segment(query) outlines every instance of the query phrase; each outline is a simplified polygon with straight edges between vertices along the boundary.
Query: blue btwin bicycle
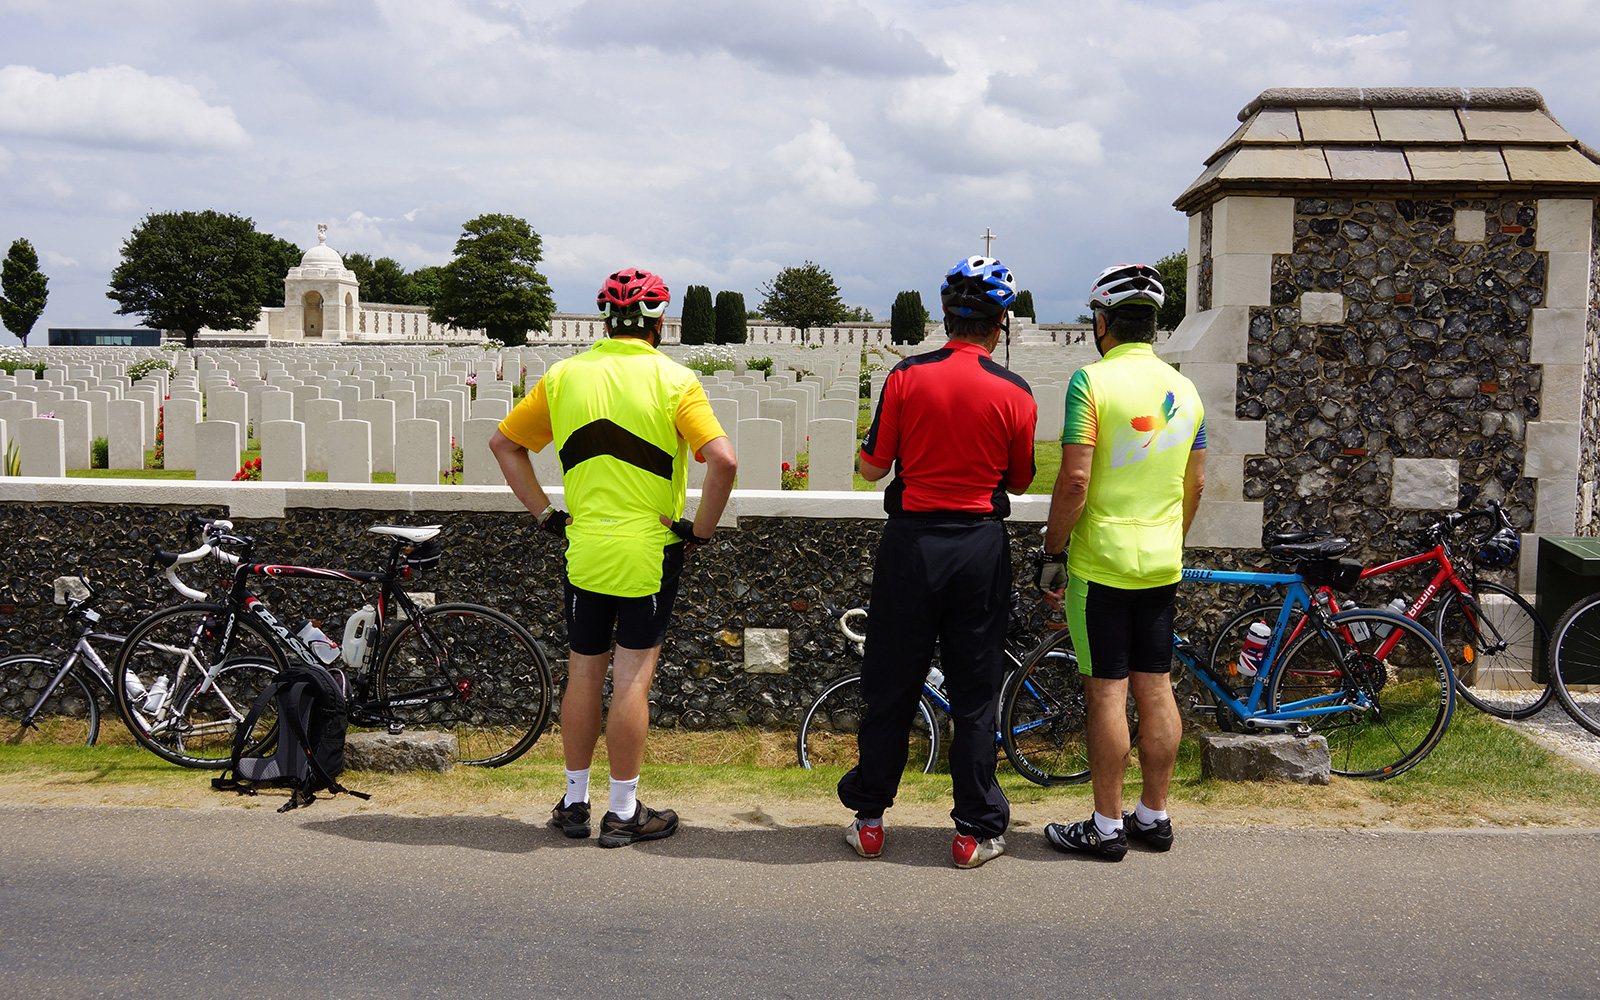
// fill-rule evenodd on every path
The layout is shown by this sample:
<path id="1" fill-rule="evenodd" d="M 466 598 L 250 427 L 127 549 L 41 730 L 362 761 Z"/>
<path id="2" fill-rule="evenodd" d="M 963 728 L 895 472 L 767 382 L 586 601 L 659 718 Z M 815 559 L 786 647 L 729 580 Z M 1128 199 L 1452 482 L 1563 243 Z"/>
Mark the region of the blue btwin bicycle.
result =
<path id="1" fill-rule="evenodd" d="M 1404 772 L 1426 757 L 1446 731 L 1455 703 L 1453 676 L 1447 654 L 1432 634 L 1410 619 L 1383 611 L 1362 609 L 1335 614 L 1316 593 L 1322 586 L 1345 592 L 1356 584 L 1361 568 L 1356 561 L 1338 558 L 1351 546 L 1342 538 L 1308 540 L 1305 534 L 1276 535 L 1268 551 L 1278 560 L 1294 564 L 1299 573 L 1269 573 L 1195 569 L 1183 571 L 1185 581 L 1287 588 L 1257 674 L 1237 674 L 1238 664 L 1218 664 L 1180 635 L 1174 634 L 1174 653 L 1180 667 L 1173 677 L 1183 708 L 1213 717 L 1220 729 L 1321 735 L 1328 740 L 1334 774 L 1383 780 Z M 1019 772 L 1040 784 L 1069 784 L 1088 780 L 1087 720 L 1078 665 L 1065 629 L 1036 648 L 1010 677 L 1002 698 L 1000 733 L 1009 759 Z"/>

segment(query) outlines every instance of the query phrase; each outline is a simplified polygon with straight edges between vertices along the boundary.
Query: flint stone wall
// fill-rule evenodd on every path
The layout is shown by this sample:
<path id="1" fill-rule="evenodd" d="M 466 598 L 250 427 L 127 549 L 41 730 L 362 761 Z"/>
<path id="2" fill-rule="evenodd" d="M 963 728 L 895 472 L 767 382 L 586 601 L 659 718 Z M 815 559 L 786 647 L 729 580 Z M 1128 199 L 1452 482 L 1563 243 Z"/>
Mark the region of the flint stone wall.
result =
<path id="1" fill-rule="evenodd" d="M 1585 352 L 1585 370 L 1583 392 L 1583 419 L 1587 432 L 1583 435 L 1579 477 L 1578 529 L 1581 534 L 1600 534 L 1600 485 L 1600 202 L 1597 201 L 1592 230 L 1590 284 L 1588 300 Z"/>
<path id="2" fill-rule="evenodd" d="M 1457 460 L 1461 509 L 1499 499 L 1521 531 L 1533 530 L 1536 482 L 1522 475 L 1527 424 L 1540 416 L 1542 366 L 1530 363 L 1530 313 L 1544 301 L 1548 253 L 1534 251 L 1538 204 L 1535 198 L 1448 200 L 1301 198 L 1295 204 L 1293 253 L 1272 256 L 1271 306 L 1251 309 L 1247 363 L 1238 367 L 1236 418 L 1265 421 L 1266 454 L 1245 459 L 1244 498 L 1261 501 L 1269 531 L 1321 525 L 1366 541 L 1363 559 L 1395 558 L 1447 503 L 1407 501 L 1395 487 L 1399 460 Z M 1336 322 L 1310 322 L 1326 313 L 1332 296 L 1343 298 L 1343 314 Z M 1456 232 L 1465 217 L 1474 232 Z M 1596 318 L 1591 311 L 1591 359 Z"/>

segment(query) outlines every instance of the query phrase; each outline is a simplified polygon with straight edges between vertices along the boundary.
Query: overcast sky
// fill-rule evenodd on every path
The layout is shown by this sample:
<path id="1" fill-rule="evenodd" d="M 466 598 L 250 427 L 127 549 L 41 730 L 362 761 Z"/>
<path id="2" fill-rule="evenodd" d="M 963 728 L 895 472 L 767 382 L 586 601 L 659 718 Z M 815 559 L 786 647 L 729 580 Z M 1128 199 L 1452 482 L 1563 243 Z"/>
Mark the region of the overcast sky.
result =
<path id="1" fill-rule="evenodd" d="M 1549 0 L 1537 6 L 1474 0 L 1359 3 L 890 0 L 0 0 L 0 251 L 19 235 L 32 240 L 50 279 L 50 303 L 31 341 L 42 345 L 47 326 L 134 326 L 104 294 L 123 239 L 147 212 L 212 209 L 253 217 L 258 228 L 310 248 L 322 220 L 335 250 L 393 257 L 408 269 L 447 262 L 463 221 L 487 211 L 523 216 L 544 239 L 544 269 L 562 311 L 589 311 L 602 277 L 625 265 L 658 271 L 676 294 L 690 283 L 743 292 L 751 307 L 778 269 L 811 259 L 834 273 L 846 301 L 885 317 L 897 291 L 916 288 L 935 309 L 941 273 L 995 231 L 994 255 L 1013 266 L 1046 322 L 1075 319 L 1101 265 L 1154 259 L 1185 246 L 1187 226 L 1171 204 L 1236 125 L 1236 112 L 1263 89 L 1280 86 L 1536 86 L 1571 133 L 1600 146 L 1600 2 Z"/>

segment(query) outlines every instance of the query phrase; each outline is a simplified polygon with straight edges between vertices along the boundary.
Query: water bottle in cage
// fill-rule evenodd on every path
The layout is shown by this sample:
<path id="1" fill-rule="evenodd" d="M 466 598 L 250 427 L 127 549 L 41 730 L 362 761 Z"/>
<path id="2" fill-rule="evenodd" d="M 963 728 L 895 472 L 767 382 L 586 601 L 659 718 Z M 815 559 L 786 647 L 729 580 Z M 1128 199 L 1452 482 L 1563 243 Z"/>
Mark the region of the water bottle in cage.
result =
<path id="1" fill-rule="evenodd" d="M 347 665 L 359 669 L 365 661 L 372 644 L 372 635 L 376 619 L 376 608 L 370 603 L 365 605 L 347 620 L 344 628 L 343 641 L 340 648 L 340 654 Z"/>
<path id="2" fill-rule="evenodd" d="M 1252 677 L 1258 674 L 1272 634 L 1272 628 L 1264 621 L 1257 621 L 1250 626 L 1237 662 L 1237 672 L 1242 675 Z"/>
<path id="3" fill-rule="evenodd" d="M 323 664 L 330 664 L 340 657 L 340 647 L 331 640 L 320 628 L 315 621 L 306 620 L 295 634 Z"/>
<path id="4" fill-rule="evenodd" d="M 1402 598 L 1395 598 L 1388 603 L 1383 610 L 1399 616 L 1404 617 L 1409 609 L 1408 603 Z M 1380 624 L 1374 626 L 1374 632 L 1381 639 L 1386 638 L 1393 630 L 1393 626 Z"/>

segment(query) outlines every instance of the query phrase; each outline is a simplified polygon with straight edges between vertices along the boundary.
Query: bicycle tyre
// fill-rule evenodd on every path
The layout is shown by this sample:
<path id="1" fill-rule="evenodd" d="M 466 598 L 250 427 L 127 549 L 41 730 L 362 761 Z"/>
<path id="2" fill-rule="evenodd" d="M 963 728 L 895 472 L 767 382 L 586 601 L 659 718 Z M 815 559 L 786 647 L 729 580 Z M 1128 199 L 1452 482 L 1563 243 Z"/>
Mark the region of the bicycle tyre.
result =
<path id="1" fill-rule="evenodd" d="M 861 675 L 857 673 L 839 679 L 828 686 L 809 706 L 802 719 L 796 745 L 798 763 L 807 770 L 817 766 L 839 767 L 847 771 L 859 762 L 858 733 L 867 710 L 861 694 Z M 918 711 L 913 717 L 908 745 L 907 770 L 915 769 L 926 774 L 934 773 L 938 763 L 942 740 L 933 703 L 923 694 L 918 701 Z"/>
<path id="2" fill-rule="evenodd" d="M 547 723 L 551 698 L 552 676 L 548 661 L 539 644 L 525 628 L 500 611 L 474 604 L 456 603 L 422 608 L 419 617 L 401 623 L 386 640 L 375 669 L 375 692 L 379 703 L 412 691 L 448 683 L 458 695 L 415 705 L 389 707 L 388 713 L 409 726 L 452 733 L 457 741 L 459 763 L 480 766 L 500 766 L 519 758 L 537 741 Z M 437 653 L 442 650 L 446 658 L 442 663 Z"/>
<path id="3" fill-rule="evenodd" d="M 1441 601 L 1433 631 L 1450 656 L 1462 653 L 1461 669 L 1454 670 L 1457 695 L 1478 710 L 1502 719 L 1515 720 L 1536 715 L 1549 704 L 1554 692 L 1548 678 L 1541 687 L 1531 687 L 1538 672 L 1536 658 L 1541 646 L 1548 651 L 1550 634 L 1536 610 L 1512 589 L 1486 580 L 1475 583 L 1470 606 L 1454 588 L 1447 591 Z"/>
<path id="4" fill-rule="evenodd" d="M 1034 783 L 1049 786 L 1081 783 L 1090 779 L 1088 749 L 1087 714 L 1082 677 L 1072 650 L 1070 630 L 1062 629 L 1047 638 L 1027 656 L 1021 667 L 1010 676 L 1002 692 L 1000 730 L 1003 749 L 1015 770 Z"/>
<path id="5" fill-rule="evenodd" d="M 186 767 L 220 769 L 230 765 L 235 733 L 259 694 L 287 664 L 271 635 L 258 622 L 242 615 L 234 616 L 229 604 L 185 604 L 158 611 L 139 622 L 127 636 L 113 668 L 113 692 L 121 718 L 140 745 L 165 760 Z M 128 697 L 128 674 L 136 675 L 144 691 L 152 690 L 158 677 L 168 678 L 169 698 L 155 712 L 147 711 L 143 699 L 136 703 Z M 224 643 L 220 626 L 231 616 L 234 627 Z"/>
<path id="6" fill-rule="evenodd" d="M 1568 609 L 1555 628 L 1551 648 L 1551 676 L 1552 686 L 1563 707 L 1576 723 L 1591 733 L 1600 736 L 1600 595 L 1578 602 Z"/>
<path id="7" fill-rule="evenodd" d="M 62 662 L 31 654 L 20 654 L 0 659 L 0 744 L 57 743 L 65 736 L 77 744 L 82 725 L 83 745 L 93 746 L 97 739 L 99 724 L 99 707 L 93 691 L 75 667 L 62 678 L 43 705 L 38 696 L 60 669 Z M 37 704 L 39 709 L 30 725 L 25 728 L 22 722 Z"/>
<path id="8" fill-rule="evenodd" d="M 1268 703 L 1272 712 L 1289 703 L 1320 696 L 1344 694 L 1347 702 L 1358 685 L 1377 705 L 1376 710 L 1351 710 L 1307 718 L 1302 721 L 1328 740 L 1333 774 L 1382 780 L 1404 773 L 1427 756 L 1445 733 L 1455 705 L 1455 686 L 1449 660 L 1434 635 L 1411 619 L 1384 612 L 1357 610 L 1336 615 L 1329 630 L 1308 630 L 1295 640 L 1270 678 Z M 1373 653 L 1387 643 L 1390 628 L 1403 633 L 1384 660 L 1377 660 Z M 1341 655 L 1337 658 L 1330 647 L 1336 642 Z"/>

